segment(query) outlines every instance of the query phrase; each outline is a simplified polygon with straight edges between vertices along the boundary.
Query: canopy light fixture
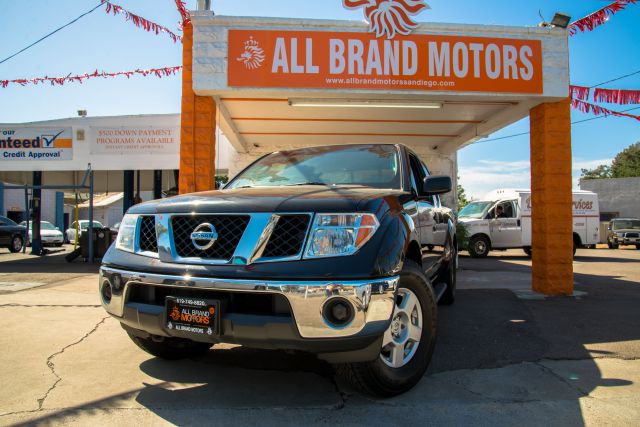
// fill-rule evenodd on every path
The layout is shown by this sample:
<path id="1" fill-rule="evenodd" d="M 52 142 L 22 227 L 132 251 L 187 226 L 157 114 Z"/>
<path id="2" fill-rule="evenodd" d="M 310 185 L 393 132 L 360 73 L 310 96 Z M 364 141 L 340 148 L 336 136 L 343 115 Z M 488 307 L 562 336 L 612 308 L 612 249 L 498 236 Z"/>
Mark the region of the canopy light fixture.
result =
<path id="1" fill-rule="evenodd" d="M 554 16 L 551 22 L 551 26 L 557 27 L 565 29 L 569 26 L 571 19 L 572 18 L 568 15 L 563 13 L 558 12 Z"/>
<path id="2" fill-rule="evenodd" d="M 360 99 L 356 100 L 350 99 L 288 99 L 289 106 L 298 107 L 325 107 L 368 108 L 394 108 L 417 109 L 437 109 L 442 108 L 443 104 L 439 103 L 407 100 L 376 100 Z"/>

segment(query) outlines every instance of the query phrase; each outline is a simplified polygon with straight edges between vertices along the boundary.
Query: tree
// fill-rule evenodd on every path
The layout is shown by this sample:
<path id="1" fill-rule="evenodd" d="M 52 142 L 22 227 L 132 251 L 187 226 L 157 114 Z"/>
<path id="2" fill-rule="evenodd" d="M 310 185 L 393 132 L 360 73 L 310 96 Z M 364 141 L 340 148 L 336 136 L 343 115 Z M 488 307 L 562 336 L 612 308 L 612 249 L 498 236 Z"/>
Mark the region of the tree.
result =
<path id="1" fill-rule="evenodd" d="M 614 159 L 611 168 L 612 174 L 614 178 L 635 177 L 640 177 L 640 142 L 636 142 L 618 154 Z"/>
<path id="2" fill-rule="evenodd" d="M 612 178 L 612 173 L 611 166 L 607 165 L 600 165 L 593 169 L 581 169 L 581 179 L 595 179 Z"/>
<path id="3" fill-rule="evenodd" d="M 611 165 L 600 165 L 593 169 L 581 169 L 581 179 L 592 179 L 615 178 L 636 177 L 640 177 L 640 142 L 637 142 L 616 155 Z"/>
<path id="4" fill-rule="evenodd" d="M 457 193 L 458 207 L 457 205 L 458 211 L 459 211 L 466 206 L 469 202 L 466 195 L 465 191 L 462 185 L 458 184 L 457 187 Z M 459 176 L 458 178 L 458 183 L 459 181 Z"/>

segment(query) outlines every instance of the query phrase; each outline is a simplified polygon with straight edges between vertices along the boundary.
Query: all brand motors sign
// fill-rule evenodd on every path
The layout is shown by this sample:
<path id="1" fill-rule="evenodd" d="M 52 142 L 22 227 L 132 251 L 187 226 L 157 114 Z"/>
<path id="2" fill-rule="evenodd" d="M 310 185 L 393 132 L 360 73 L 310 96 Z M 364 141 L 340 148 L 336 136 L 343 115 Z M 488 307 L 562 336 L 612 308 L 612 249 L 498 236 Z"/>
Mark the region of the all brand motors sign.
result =
<path id="1" fill-rule="evenodd" d="M 40 161 L 73 160 L 72 128 L 41 128 L 17 127 L 15 128 L 4 128 L 0 129 L 0 161 Z"/>
<path id="2" fill-rule="evenodd" d="M 531 94 L 543 94 L 542 51 L 541 41 L 537 40 L 412 34 L 407 36 L 397 35 L 393 38 L 376 37 L 373 33 L 255 30 L 229 30 L 228 59 L 228 86 L 233 87 L 358 89 L 475 92 L 497 92 Z"/>

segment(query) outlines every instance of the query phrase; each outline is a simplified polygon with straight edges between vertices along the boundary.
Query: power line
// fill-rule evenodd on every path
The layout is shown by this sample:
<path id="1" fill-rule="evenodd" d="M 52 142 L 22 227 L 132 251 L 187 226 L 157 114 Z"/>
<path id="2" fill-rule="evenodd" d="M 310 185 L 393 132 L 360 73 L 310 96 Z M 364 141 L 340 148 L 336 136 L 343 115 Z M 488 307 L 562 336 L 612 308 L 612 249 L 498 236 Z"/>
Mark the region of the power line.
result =
<path id="1" fill-rule="evenodd" d="M 630 77 L 635 75 L 640 74 L 640 70 L 634 72 L 615 78 L 598 84 L 591 86 L 590 87 L 590 88 L 594 88 L 613 82 L 624 79 L 625 78 Z"/>
<path id="2" fill-rule="evenodd" d="M 506 139 L 522 136 L 530 134 L 530 131 L 521 133 L 510 135 L 502 137 L 476 141 L 473 145 L 481 143 L 491 142 Z M 570 123 L 573 125 L 600 119 L 611 117 L 610 115 L 605 116 L 601 116 L 580 120 L 572 122 Z M 631 111 L 635 110 L 640 109 L 640 107 L 636 107 L 620 111 L 625 113 Z"/>
<path id="3" fill-rule="evenodd" d="M 90 10 L 82 14 L 76 18 L 64 25 L 58 28 L 39 39 L 31 44 L 11 55 L 0 61 L 0 65 L 5 62 L 41 42 L 52 35 L 76 22 L 85 16 L 93 12 L 97 9 L 104 5 L 101 3 L 96 6 Z"/>

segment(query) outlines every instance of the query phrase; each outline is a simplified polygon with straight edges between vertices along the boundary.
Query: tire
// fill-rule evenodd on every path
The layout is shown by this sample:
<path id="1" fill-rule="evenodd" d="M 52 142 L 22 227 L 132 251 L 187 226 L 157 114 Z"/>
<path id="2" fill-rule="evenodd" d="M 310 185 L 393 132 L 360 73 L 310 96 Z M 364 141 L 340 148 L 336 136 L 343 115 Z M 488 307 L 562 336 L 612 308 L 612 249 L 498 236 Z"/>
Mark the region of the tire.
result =
<path id="1" fill-rule="evenodd" d="M 636 247 L 637 250 L 640 250 L 640 244 L 637 244 Z"/>
<path id="2" fill-rule="evenodd" d="M 618 249 L 619 247 L 619 245 L 610 241 L 608 241 L 608 245 L 609 249 Z"/>
<path id="3" fill-rule="evenodd" d="M 452 305 L 455 301 L 456 294 L 457 272 L 458 265 L 457 264 L 457 243 L 452 245 L 451 254 L 452 258 L 446 270 L 445 274 L 446 276 L 444 282 L 446 283 L 447 287 L 445 291 L 439 301 L 440 304 L 445 305 Z"/>
<path id="4" fill-rule="evenodd" d="M 379 357 L 372 361 L 366 362 L 345 364 L 337 366 L 337 372 L 357 388 L 369 394 L 385 397 L 392 397 L 403 393 L 409 390 L 417 384 L 423 376 L 429 364 L 434 350 L 436 339 L 437 309 L 435 297 L 432 287 L 419 266 L 414 261 L 406 260 L 402 270 L 393 318 L 384 336 L 383 341 L 390 340 L 390 344 L 382 348 Z M 392 330 L 405 335 L 403 344 L 392 345 L 396 342 Z M 404 356 L 398 367 L 391 366 L 394 354 Z M 419 341 L 411 340 L 408 336 L 411 331 L 419 334 Z M 413 325 L 414 321 L 423 325 L 420 331 Z M 401 321 L 395 322 L 396 317 L 400 318 L 404 317 L 409 323 Z M 388 348 L 398 348 L 397 352 L 389 351 Z M 401 310 L 410 310 L 410 318 L 407 313 Z"/>
<path id="5" fill-rule="evenodd" d="M 434 245 L 427 245 L 428 252 L 429 251 L 433 251 L 435 247 Z"/>
<path id="6" fill-rule="evenodd" d="M 62 243 L 55 243 L 54 246 L 56 247 L 60 247 L 64 244 Z"/>
<path id="7" fill-rule="evenodd" d="M 20 236 L 13 236 L 10 243 L 9 248 L 10 252 L 15 253 L 22 251 L 24 242 L 23 238 Z"/>
<path id="8" fill-rule="evenodd" d="M 473 258 L 483 258 L 487 257 L 490 251 L 490 241 L 484 236 L 480 235 L 478 236 L 474 236 L 470 241 L 468 250 L 470 254 Z"/>
<path id="9" fill-rule="evenodd" d="M 197 342 L 185 339 L 175 338 L 166 338 L 158 343 L 150 338 L 141 338 L 127 332 L 131 340 L 140 348 L 146 352 L 156 357 L 168 360 L 176 360 L 200 356 L 206 353 L 212 346 L 213 344 Z"/>
<path id="10" fill-rule="evenodd" d="M 523 247 L 523 250 L 528 257 L 532 257 L 532 251 L 531 247 Z"/>

